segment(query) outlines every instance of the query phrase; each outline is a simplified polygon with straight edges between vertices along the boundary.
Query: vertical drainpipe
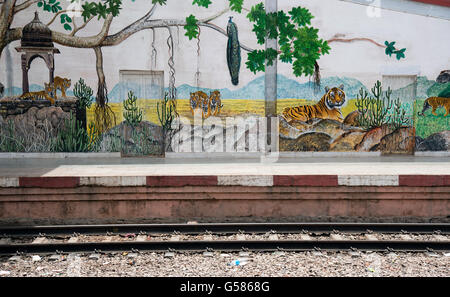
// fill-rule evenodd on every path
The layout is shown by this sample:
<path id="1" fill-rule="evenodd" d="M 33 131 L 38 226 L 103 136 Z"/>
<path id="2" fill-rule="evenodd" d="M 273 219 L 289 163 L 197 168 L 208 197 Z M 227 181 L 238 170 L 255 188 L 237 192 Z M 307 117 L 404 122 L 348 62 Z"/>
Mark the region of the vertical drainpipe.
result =
<path id="1" fill-rule="evenodd" d="M 274 152 L 278 151 L 278 129 L 274 129 L 276 133 L 271 133 L 271 127 L 276 127 L 272 121 L 277 119 L 277 59 L 275 59 L 272 65 L 268 66 L 266 61 L 265 70 L 265 116 L 267 119 L 267 141 L 271 144 L 267 148 L 270 152 Z M 266 13 L 272 13 L 278 11 L 277 4 L 278 0 L 265 0 L 265 7 Z M 278 50 L 277 39 L 270 39 L 266 38 L 265 46 L 266 50 L 270 48 Z M 271 135 L 274 135 L 275 139 L 271 139 Z"/>

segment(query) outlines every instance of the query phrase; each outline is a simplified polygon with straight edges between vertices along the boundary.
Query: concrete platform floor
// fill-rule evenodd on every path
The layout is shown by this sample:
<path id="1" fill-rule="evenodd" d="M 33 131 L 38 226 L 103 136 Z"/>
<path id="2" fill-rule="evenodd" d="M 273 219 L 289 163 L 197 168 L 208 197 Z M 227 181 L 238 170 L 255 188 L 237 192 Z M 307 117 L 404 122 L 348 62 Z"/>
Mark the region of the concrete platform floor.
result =
<path id="1" fill-rule="evenodd" d="M 76 177 L 91 176 L 167 176 L 176 175 L 180 176 L 187 175 L 272 175 L 450 175 L 450 157 L 387 156 L 379 157 L 317 157 L 268 159 L 262 160 L 255 158 L 197 158 L 175 159 L 153 158 L 59 158 L 24 158 L 0 159 L 0 177 L 34 177 L 69 176 Z"/>

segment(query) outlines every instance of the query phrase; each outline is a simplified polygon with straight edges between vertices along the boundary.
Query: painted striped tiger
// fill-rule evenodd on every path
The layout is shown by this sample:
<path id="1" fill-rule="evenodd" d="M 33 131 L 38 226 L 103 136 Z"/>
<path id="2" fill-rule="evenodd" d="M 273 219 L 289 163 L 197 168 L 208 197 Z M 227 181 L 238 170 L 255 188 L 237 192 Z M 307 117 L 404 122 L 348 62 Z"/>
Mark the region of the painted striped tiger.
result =
<path id="1" fill-rule="evenodd" d="M 196 109 L 201 109 L 202 113 L 202 118 L 207 118 L 212 115 L 215 116 L 219 114 L 221 109 L 223 106 L 221 103 L 221 96 L 220 91 L 216 90 L 211 92 L 209 98 L 207 94 L 202 91 L 198 91 L 190 94 L 190 107 L 192 115 L 194 115 Z"/>
<path id="2" fill-rule="evenodd" d="M 446 112 L 444 116 L 448 115 L 450 111 L 450 98 L 438 97 L 429 97 L 429 98 L 425 100 L 422 112 L 420 113 L 419 111 L 418 115 L 424 116 L 424 112 L 431 107 L 432 109 L 432 114 L 436 116 L 437 116 L 436 111 L 437 108 L 441 107 L 445 108 Z"/>
<path id="3" fill-rule="evenodd" d="M 223 106 L 221 103 L 221 95 L 219 91 L 218 90 L 214 90 L 216 91 L 211 92 L 209 100 L 210 102 L 210 109 L 211 115 L 215 116 L 219 114 L 221 109 Z"/>
<path id="4" fill-rule="evenodd" d="M 208 98 L 207 94 L 202 91 L 196 91 L 198 92 L 190 93 L 190 108 L 193 116 L 194 114 L 196 109 L 201 109 L 202 107 L 202 103 L 205 98 L 208 99 Z"/>
<path id="5" fill-rule="evenodd" d="M 202 116 L 204 119 L 209 117 L 211 114 L 211 108 L 210 101 L 210 97 L 206 96 L 201 98 L 201 104 Z"/>
<path id="6" fill-rule="evenodd" d="M 45 89 L 41 91 L 33 92 L 29 92 L 25 93 L 20 96 L 21 99 L 33 99 L 31 100 L 40 99 L 45 99 L 49 100 L 53 105 L 55 102 L 55 100 L 49 95 L 52 91 L 50 84 L 44 83 L 45 87 Z"/>
<path id="7" fill-rule="evenodd" d="M 340 85 L 337 89 L 337 87 L 330 89 L 327 86 L 325 89 L 326 92 L 319 102 L 317 104 L 309 106 L 310 105 L 305 105 L 294 107 L 289 107 L 284 109 L 282 116 L 289 122 L 296 120 L 306 122 L 314 118 L 327 119 L 331 119 L 343 122 L 343 120 L 341 112 L 339 108 L 342 107 L 345 102 L 345 98 L 344 85 Z"/>

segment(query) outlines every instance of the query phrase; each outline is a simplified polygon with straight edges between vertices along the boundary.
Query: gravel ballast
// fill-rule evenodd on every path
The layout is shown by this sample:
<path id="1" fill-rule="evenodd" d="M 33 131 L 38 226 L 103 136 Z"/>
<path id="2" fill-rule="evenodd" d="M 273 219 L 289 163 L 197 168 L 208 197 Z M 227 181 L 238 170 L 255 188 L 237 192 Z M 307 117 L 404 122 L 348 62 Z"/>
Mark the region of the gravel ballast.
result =
<path id="1" fill-rule="evenodd" d="M 308 276 L 352 276 L 371 277 L 394 276 L 427 277 L 450 277 L 450 254 L 429 252 L 425 253 L 398 253 L 360 252 L 356 251 L 344 252 L 333 252 L 315 251 L 313 252 L 265 252 L 255 253 L 251 252 L 245 257 L 236 253 L 224 253 L 214 252 L 207 255 L 200 253 L 181 253 L 175 252 L 172 257 L 165 257 L 165 253 L 130 253 L 86 254 L 53 255 L 41 256 L 39 260 L 31 255 L 26 255 L 0 258 L 0 277 L 47 276 L 157 276 L 203 277 L 214 276 L 252 277 L 265 276 L 276 277 L 293 276 L 297 277 Z M 246 265 L 240 266 L 230 265 L 231 261 L 238 260 Z"/>

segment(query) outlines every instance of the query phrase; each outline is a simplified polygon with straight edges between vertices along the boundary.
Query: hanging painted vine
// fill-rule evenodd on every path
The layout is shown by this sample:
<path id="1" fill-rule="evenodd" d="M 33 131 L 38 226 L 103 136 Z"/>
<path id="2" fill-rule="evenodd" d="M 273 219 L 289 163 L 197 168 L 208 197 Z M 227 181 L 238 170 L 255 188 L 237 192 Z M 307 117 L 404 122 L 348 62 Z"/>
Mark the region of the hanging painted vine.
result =
<path id="1" fill-rule="evenodd" d="M 197 38 L 197 67 L 195 75 L 197 91 L 199 90 L 200 86 L 200 50 L 200 38 L 201 30 L 199 26 L 199 30 Z"/>
<path id="2" fill-rule="evenodd" d="M 151 48 L 152 48 L 151 52 L 151 56 L 150 69 L 155 69 L 156 67 L 157 51 L 155 45 L 155 32 L 154 28 L 151 29 L 152 33 L 152 39 Z"/>

